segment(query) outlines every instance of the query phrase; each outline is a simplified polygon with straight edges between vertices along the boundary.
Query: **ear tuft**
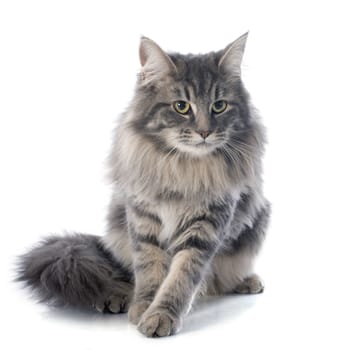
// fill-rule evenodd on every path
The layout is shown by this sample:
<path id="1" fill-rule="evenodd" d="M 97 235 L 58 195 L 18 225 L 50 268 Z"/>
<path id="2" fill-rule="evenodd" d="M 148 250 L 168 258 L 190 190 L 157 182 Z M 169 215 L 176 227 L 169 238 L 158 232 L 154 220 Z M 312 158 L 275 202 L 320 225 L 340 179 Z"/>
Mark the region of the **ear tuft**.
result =
<path id="1" fill-rule="evenodd" d="M 168 74 L 172 71 L 176 71 L 176 67 L 170 58 L 154 41 L 146 37 L 142 36 L 141 38 L 139 52 L 140 61 L 142 68 L 141 75 L 143 83 L 147 84 L 155 80 L 161 80 L 164 76 Z"/>
<path id="2" fill-rule="evenodd" d="M 227 46 L 224 50 L 219 62 L 218 66 L 226 72 L 236 75 L 241 76 L 241 65 L 244 52 L 249 31 L 241 36 L 232 43 Z"/>

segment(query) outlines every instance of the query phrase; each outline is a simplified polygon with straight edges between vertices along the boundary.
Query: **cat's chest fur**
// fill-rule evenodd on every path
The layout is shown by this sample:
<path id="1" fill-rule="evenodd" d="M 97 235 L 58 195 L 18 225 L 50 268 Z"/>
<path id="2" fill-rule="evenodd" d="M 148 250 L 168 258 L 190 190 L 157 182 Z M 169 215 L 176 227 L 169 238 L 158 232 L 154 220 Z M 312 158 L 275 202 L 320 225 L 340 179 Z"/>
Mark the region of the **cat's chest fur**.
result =
<path id="1" fill-rule="evenodd" d="M 209 214 L 210 216 L 211 206 L 215 203 L 219 202 L 225 206 L 225 202 L 221 196 L 219 197 L 213 196 L 200 196 L 189 198 L 184 198 L 180 199 L 178 198 L 171 200 L 167 199 L 163 200 L 158 197 L 153 201 L 148 201 L 147 205 L 143 200 L 143 204 L 146 204 L 146 210 L 153 215 L 159 218 L 161 223 L 159 231 L 157 233 L 157 239 L 163 246 L 167 246 L 172 241 L 174 236 L 181 232 L 181 228 L 186 227 L 187 224 L 196 218 L 200 218 Z M 230 202 L 235 200 L 239 195 L 237 191 L 233 191 L 224 197 Z"/>
<path id="2" fill-rule="evenodd" d="M 159 203 L 156 207 L 157 213 L 162 223 L 160 232 L 158 238 L 159 242 L 165 244 L 169 242 L 173 236 L 177 229 L 180 224 L 181 220 L 185 215 L 184 210 L 184 206 L 177 205 L 173 203 Z"/>
<path id="3" fill-rule="evenodd" d="M 161 224 L 157 233 L 157 238 L 160 243 L 165 246 L 169 244 L 176 233 L 183 224 L 197 215 L 206 211 L 206 206 L 204 203 L 192 202 L 188 202 L 184 200 L 159 200 L 157 201 L 152 201 L 147 203 L 147 209 L 149 212 L 160 220 Z"/>

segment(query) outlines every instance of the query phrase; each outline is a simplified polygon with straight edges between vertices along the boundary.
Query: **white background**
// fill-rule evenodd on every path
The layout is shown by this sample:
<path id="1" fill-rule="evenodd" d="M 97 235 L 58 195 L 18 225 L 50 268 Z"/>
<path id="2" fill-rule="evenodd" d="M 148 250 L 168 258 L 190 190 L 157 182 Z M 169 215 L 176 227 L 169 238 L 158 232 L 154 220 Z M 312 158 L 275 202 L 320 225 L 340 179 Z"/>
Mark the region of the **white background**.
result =
<path id="1" fill-rule="evenodd" d="M 226 347 L 234 349 L 349 349 L 349 228 L 349 171 L 350 131 L 349 84 L 350 80 L 349 19 L 346 1 L 275 1 L 131 1 L 12 1 L 0 1 L 0 240 L 2 321 L 0 342 L 2 349 L 103 349 L 143 348 Z M 249 29 L 250 33 L 244 61 L 244 79 L 269 131 L 269 145 L 265 159 L 266 194 L 273 203 L 272 222 L 265 248 L 257 266 L 267 285 L 264 295 L 243 297 L 229 296 L 203 304 L 189 316 L 180 335 L 164 339 L 146 339 L 127 323 L 125 316 L 102 315 L 52 309 L 34 303 L 18 285 L 11 282 L 15 256 L 23 252 L 48 232 L 61 232 L 65 229 L 102 234 L 110 190 L 103 179 L 104 163 L 109 148 L 114 121 L 126 107 L 132 95 L 138 64 L 138 42 L 141 34 L 151 37 L 167 50 L 197 53 L 220 49 Z"/>

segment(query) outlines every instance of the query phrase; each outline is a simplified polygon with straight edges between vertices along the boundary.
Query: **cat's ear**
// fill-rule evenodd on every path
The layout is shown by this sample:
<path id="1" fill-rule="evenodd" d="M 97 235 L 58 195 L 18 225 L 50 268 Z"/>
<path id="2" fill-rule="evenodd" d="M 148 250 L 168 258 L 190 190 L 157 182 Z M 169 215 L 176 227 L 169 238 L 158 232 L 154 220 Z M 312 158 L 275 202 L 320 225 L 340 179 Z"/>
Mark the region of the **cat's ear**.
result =
<path id="1" fill-rule="evenodd" d="M 241 36 L 232 43 L 227 46 L 224 50 L 218 64 L 219 68 L 225 72 L 240 76 L 241 72 L 241 65 L 244 52 L 246 43 L 248 36 L 248 32 Z"/>
<path id="2" fill-rule="evenodd" d="M 168 55 L 152 40 L 146 37 L 141 37 L 139 52 L 141 67 L 142 65 L 141 76 L 142 83 L 147 84 L 156 80 L 160 80 L 161 79 L 172 71 L 176 71 L 176 66 Z"/>

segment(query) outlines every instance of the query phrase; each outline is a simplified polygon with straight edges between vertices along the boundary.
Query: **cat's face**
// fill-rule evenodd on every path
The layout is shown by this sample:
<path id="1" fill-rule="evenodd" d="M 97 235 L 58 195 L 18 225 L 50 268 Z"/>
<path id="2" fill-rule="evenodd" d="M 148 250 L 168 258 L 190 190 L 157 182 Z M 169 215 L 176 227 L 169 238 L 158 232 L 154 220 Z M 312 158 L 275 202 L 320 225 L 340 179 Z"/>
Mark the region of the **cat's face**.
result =
<path id="1" fill-rule="evenodd" d="M 137 110 L 141 113 L 134 124 L 141 133 L 157 144 L 160 149 L 167 153 L 173 153 L 178 152 L 196 157 L 202 157 L 216 151 L 230 152 L 230 142 L 235 135 L 246 128 L 249 118 L 249 109 L 247 105 L 247 96 L 240 79 L 240 69 L 233 64 L 239 63 L 243 53 L 242 45 L 234 46 L 236 41 L 224 51 L 203 55 L 182 55 L 178 54 L 166 55 L 158 46 L 146 49 L 156 51 L 153 58 L 158 64 L 155 69 L 155 61 L 151 67 L 152 75 L 147 69 L 147 60 L 140 81 L 140 85 L 137 93 L 139 97 L 137 104 Z M 229 52 L 232 57 L 225 58 L 229 49 L 239 52 Z M 233 66 L 228 69 L 227 64 Z M 153 53 L 148 51 L 145 55 Z M 229 60 L 228 64 L 225 60 Z"/>

